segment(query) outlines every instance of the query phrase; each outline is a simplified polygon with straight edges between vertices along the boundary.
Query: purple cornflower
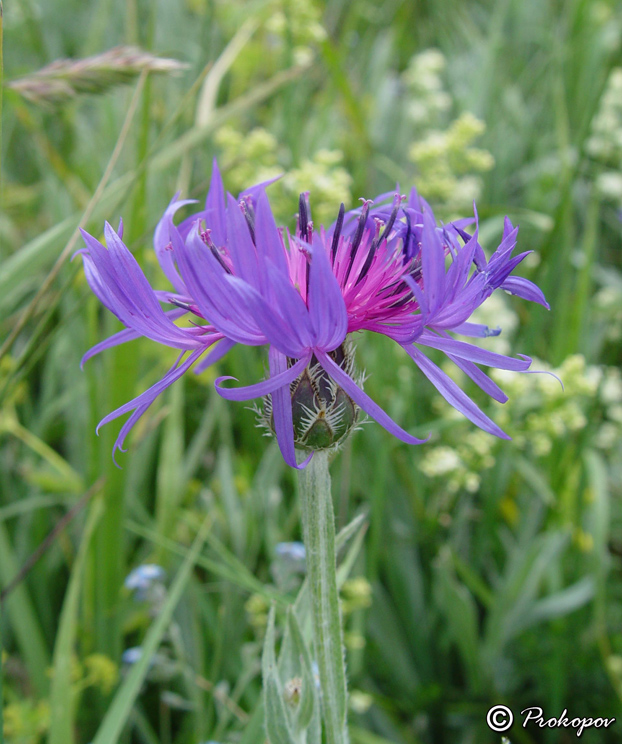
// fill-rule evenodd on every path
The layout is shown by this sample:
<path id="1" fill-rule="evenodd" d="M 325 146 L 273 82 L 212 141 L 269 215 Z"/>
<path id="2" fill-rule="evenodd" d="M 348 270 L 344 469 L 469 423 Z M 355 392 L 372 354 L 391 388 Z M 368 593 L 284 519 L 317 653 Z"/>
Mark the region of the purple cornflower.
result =
<path id="1" fill-rule="evenodd" d="M 159 383 L 102 419 L 100 426 L 132 410 L 113 447 L 121 450 L 127 433 L 158 395 L 197 363 L 197 374 L 237 345 L 268 346 L 269 378 L 252 386 L 228 388 L 221 384 L 232 377 L 219 377 L 215 384 L 220 396 L 230 400 L 266 399 L 266 421 L 275 433 L 285 461 L 293 467 L 305 467 L 296 463 L 295 449 L 333 446 L 355 426 L 359 407 L 402 441 L 416 445 L 423 442 L 402 429 L 367 395 L 353 375 L 353 361 L 345 336 L 365 329 L 389 336 L 401 346 L 447 401 L 479 427 L 501 438 L 509 438 L 420 348 L 438 348 L 492 398 L 505 403 L 507 396 L 477 365 L 526 372 L 532 362 L 528 357 L 510 358 L 453 338 L 450 333 L 477 338 L 500 333 L 469 321 L 471 314 L 498 288 L 549 307 L 538 287 L 526 279 L 509 276 L 529 252 L 513 256 L 517 231 L 506 217 L 502 242 L 488 261 L 478 241 L 477 217 L 438 227 L 430 206 L 413 189 L 408 200 L 398 194 L 382 196 L 347 214 L 342 206 L 334 225 L 314 231 L 307 194 L 301 194 L 296 234 L 276 226 L 263 183 L 241 194 L 238 200 L 225 193 L 216 163 L 204 209 L 175 226 L 173 217 L 178 208 L 191 202 L 173 199 L 155 230 L 154 247 L 161 267 L 175 291 L 154 291 L 119 235 L 107 223 L 104 231 L 107 247 L 85 232 L 86 248 L 82 252 L 88 283 L 104 305 L 128 327 L 90 350 L 83 358 L 142 335 L 181 351 L 177 361 Z M 173 322 L 188 313 L 193 319 L 188 327 Z M 475 233 L 469 236 L 463 228 L 475 221 Z M 174 309 L 163 311 L 159 303 L 169 303 Z"/>

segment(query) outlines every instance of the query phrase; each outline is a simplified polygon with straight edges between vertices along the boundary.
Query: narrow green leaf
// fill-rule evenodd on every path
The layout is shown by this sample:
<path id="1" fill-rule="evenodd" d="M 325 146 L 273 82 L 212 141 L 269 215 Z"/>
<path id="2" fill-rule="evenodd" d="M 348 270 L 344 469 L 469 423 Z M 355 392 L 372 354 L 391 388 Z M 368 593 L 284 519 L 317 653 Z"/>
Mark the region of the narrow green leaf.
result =
<path id="1" fill-rule="evenodd" d="M 275 609 L 273 604 L 269 612 L 267 626 L 263 645 L 262 658 L 262 675 L 266 678 L 270 675 L 276 666 L 275 643 Z"/>
<path id="2" fill-rule="evenodd" d="M 131 713 L 132 707 L 139 693 L 149 668 L 150 659 L 157 650 L 169 625 L 176 607 L 182 596 L 206 539 L 211 522 L 208 516 L 204 521 L 198 534 L 171 587 L 164 605 L 148 632 L 142 647 L 142 654 L 118 690 L 103 721 L 94 738 L 93 744 L 117 744 L 120 735 Z"/>
<path id="3" fill-rule="evenodd" d="M 282 690 L 278 684 L 275 673 L 271 673 L 264 682 L 265 726 L 267 736 L 270 744 L 295 744 L 287 719 L 287 715 Z"/>
<path id="4" fill-rule="evenodd" d="M 310 724 L 313 716 L 314 710 L 318 708 L 319 704 L 312 667 L 311 654 L 309 649 L 305 642 L 294 610 L 291 607 L 288 611 L 288 628 L 292 643 L 302 669 L 302 687 L 301 696 L 296 714 L 296 726 L 297 732 L 304 731 Z"/>
<path id="5" fill-rule="evenodd" d="M 4 669 L 3 665 L 4 645 L 4 610 L 2 604 L 0 604 L 0 744 L 4 744 L 4 719 L 3 715 L 4 705 Z"/>
<path id="6" fill-rule="evenodd" d="M 50 727 L 48 744 L 69 744 L 74 741 L 74 717 L 75 713 L 72 686 L 72 659 L 76 642 L 80 593 L 82 588 L 85 564 L 93 532 L 103 510 L 103 501 L 98 498 L 93 501 L 84 530 L 79 550 L 73 566 L 68 587 L 63 604 L 58 632 L 54 649 L 53 670 L 50 698 Z"/>
<path id="7" fill-rule="evenodd" d="M 369 732 L 363 729 L 355 727 L 351 727 L 350 732 L 353 744 L 394 744 L 393 741 Z M 419 744 L 420 740 L 412 737 L 408 740 L 414 744 Z"/>
<path id="8" fill-rule="evenodd" d="M 13 517 L 21 515 L 33 510 L 42 509 L 63 504 L 67 504 L 68 499 L 60 496 L 34 496 L 25 498 L 0 508 L 0 523 Z"/>
<path id="9" fill-rule="evenodd" d="M 358 528 L 351 545 L 337 570 L 337 583 L 339 588 L 341 588 L 349 576 L 359 555 L 368 526 L 367 522 L 363 521 L 359 523 Z"/>
<path id="10" fill-rule="evenodd" d="M 156 481 L 156 518 L 159 534 L 169 538 L 174 530 L 176 509 L 185 489 L 185 481 L 183 476 L 184 422 L 183 416 L 184 406 L 184 392 L 183 383 L 172 386 L 167 392 L 170 408 L 163 427 Z M 162 548 L 159 549 L 158 561 L 163 563 Z"/>
<path id="11" fill-rule="evenodd" d="M 362 513 L 357 516 L 336 535 L 335 542 L 336 551 L 338 556 L 345 548 L 350 539 L 356 535 L 356 539 L 344 559 L 342 564 L 337 570 L 337 581 L 340 588 L 346 581 L 362 546 L 362 539 L 367 528 L 366 519 L 368 514 Z M 311 608 L 308 582 L 305 578 L 294 603 L 294 606 L 304 637 L 310 640 L 312 631 L 311 626 Z"/>
<path id="12" fill-rule="evenodd" d="M 453 641 L 459 652 L 469 680 L 469 685 L 472 690 L 477 693 L 481 692 L 482 680 L 482 673 L 479 650 L 478 615 L 475 603 L 467 588 L 456 580 L 451 567 L 451 557 L 445 553 L 436 564 L 435 569 L 437 597 Z"/>
<path id="13" fill-rule="evenodd" d="M 229 561 L 221 563 L 212 559 L 202 556 L 197 559 L 196 564 L 204 568 L 247 591 L 257 593 L 269 600 L 284 604 L 285 600 L 279 593 L 265 586 L 242 564 L 234 563 L 235 559 L 217 539 L 208 536 L 207 540 L 212 548 L 219 550 L 219 556 L 225 556 Z M 153 531 L 135 522 L 127 520 L 126 527 L 129 531 L 165 548 L 171 552 L 183 557 L 188 555 L 187 549 L 169 538 L 165 538 Z"/>
<path id="14" fill-rule="evenodd" d="M 29 677 L 38 694 L 42 696 L 46 696 L 49 686 L 49 679 L 47 675 L 49 664 L 49 656 L 39 621 L 25 583 L 20 583 L 11 593 L 5 602 L 6 616 L 10 622 L 11 626 L 21 653 L 26 663 Z M 5 587 L 17 574 L 20 567 L 12 547 L 9 534 L 4 524 L 0 523 L 0 578 Z"/>
<path id="15" fill-rule="evenodd" d="M 247 724 L 243 734 L 238 744 L 255 744 L 261 741 L 264 735 L 264 709 L 263 702 L 260 702 L 256 707 L 252 715 L 250 720 Z"/>
<path id="16" fill-rule="evenodd" d="M 524 620 L 523 627 L 527 627 L 571 613 L 588 603 L 594 596 L 595 587 L 593 577 L 587 576 L 564 589 L 556 592 L 535 602 L 531 610 Z"/>
<path id="17" fill-rule="evenodd" d="M 232 542 L 237 556 L 242 556 L 245 544 L 246 522 L 235 483 L 231 449 L 225 445 L 220 448 L 218 455 L 218 472 L 221 488 L 221 499 L 227 518 L 227 524 L 231 533 Z"/>
<path id="18" fill-rule="evenodd" d="M 265 723 L 266 731 L 270 744 L 294 744 L 293 736 L 290 727 L 289 719 L 284 700 L 282 686 L 279 679 L 275 651 L 275 609 L 273 604 L 269 613 L 262 655 L 262 672 L 265 714 Z"/>
<path id="19" fill-rule="evenodd" d="M 354 535 L 361 530 L 363 525 L 366 521 L 367 517 L 367 512 L 364 512 L 358 515 L 348 524 L 340 530 L 336 536 L 335 542 L 337 553 L 341 552 L 345 546 Z"/>
<path id="20" fill-rule="evenodd" d="M 549 570 L 568 542 L 568 534 L 561 532 L 548 532 L 533 539 L 527 550 L 523 545 L 516 547 L 503 582 L 496 592 L 494 605 L 488 618 L 486 630 L 486 641 L 493 655 L 499 653 L 505 644 L 525 627 L 525 620 L 532 608 L 544 574 Z"/>
<path id="21" fill-rule="evenodd" d="M 82 493 L 85 488 L 82 477 L 73 469 L 69 463 L 52 448 L 38 437 L 18 422 L 17 418 L 9 414 L 4 414 L 0 420 L 0 432 L 5 432 L 17 438 L 50 466 L 62 479 L 62 484 L 73 493 Z"/>
<path id="22" fill-rule="evenodd" d="M 259 25 L 257 19 L 251 16 L 241 26 L 217 59 L 207 75 L 203 84 L 197 105 L 196 122 L 198 126 L 204 126 L 210 123 L 216 108 L 218 93 L 223 79 L 256 30 Z"/>

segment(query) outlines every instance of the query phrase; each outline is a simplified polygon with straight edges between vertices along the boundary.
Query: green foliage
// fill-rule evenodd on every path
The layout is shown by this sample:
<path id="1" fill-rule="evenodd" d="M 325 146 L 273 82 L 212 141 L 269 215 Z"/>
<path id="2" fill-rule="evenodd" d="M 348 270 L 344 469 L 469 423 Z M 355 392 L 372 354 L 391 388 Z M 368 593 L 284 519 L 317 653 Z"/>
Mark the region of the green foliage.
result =
<path id="1" fill-rule="evenodd" d="M 248 383 L 260 378 L 266 361 L 258 349 L 237 349 L 214 370 L 183 380 L 145 413 L 116 469 L 110 457 L 119 422 L 93 433 L 104 414 L 157 381 L 176 355 L 142 339 L 78 366 L 84 351 L 120 327 L 90 294 L 78 262 L 56 261 L 81 246 L 72 235 L 80 221 L 95 234 L 123 215 L 127 242 L 157 288 L 165 288 L 150 250 L 152 230 L 175 190 L 203 200 L 214 154 L 218 156 L 230 191 L 284 173 L 270 189 L 279 217 L 292 225 L 300 191 L 310 190 L 314 223 L 331 222 L 343 202 L 413 184 L 446 215 L 467 214 L 477 195 L 482 243 L 490 254 L 507 213 L 520 227 L 519 246 L 532 251 L 522 273 L 544 287 L 552 312 L 510 297 L 495 298 L 479 321 L 504 328 L 501 337 L 481 341 L 495 351 L 530 354 L 565 383 L 543 375 L 493 375 L 510 397 L 505 407 L 484 399 L 467 379 L 459 381 L 514 440 L 497 442 L 453 414 L 393 344 L 370 335 L 357 340 L 357 366 L 367 371 L 366 391 L 417 437 L 432 434 L 430 444 L 409 449 L 371 423 L 355 434 L 332 464 L 335 510 L 342 531 L 339 576 L 346 627 L 351 739 L 362 744 L 496 743 L 484 721 L 489 706 L 503 702 L 516 712 L 537 702 L 548 715 L 615 716 L 622 698 L 621 490 L 622 476 L 622 262 L 620 258 L 622 10 L 610 0 L 403 3 L 273 1 L 159 3 L 120 0 L 28 2 L 4 7 L 6 81 L 32 75 L 59 58 L 86 59 L 126 44 L 189 65 L 184 71 L 61 101 L 55 112 L 30 103 L 9 87 L 4 88 L 0 230 L 0 578 L 4 588 L 87 489 L 98 484 L 90 505 L 79 510 L 8 596 L 3 607 L 4 738 L 7 744 L 137 742 L 177 744 L 290 741 L 318 742 L 318 697 L 309 646 L 309 600 L 299 568 L 279 563 L 276 544 L 301 539 L 295 484 L 273 441 L 262 438 L 251 410 L 221 400 L 211 386 L 216 374 L 231 374 Z M 138 599 L 122 585 L 131 568 L 158 562 L 168 575 L 157 602 Z M 550 744 L 556 731 L 509 731 L 511 742 Z M 264 731 L 266 708 L 278 711 L 279 731 Z M 587 731 L 581 741 L 601 743 L 617 733 Z M 142 648 L 132 665 L 122 653 Z"/>

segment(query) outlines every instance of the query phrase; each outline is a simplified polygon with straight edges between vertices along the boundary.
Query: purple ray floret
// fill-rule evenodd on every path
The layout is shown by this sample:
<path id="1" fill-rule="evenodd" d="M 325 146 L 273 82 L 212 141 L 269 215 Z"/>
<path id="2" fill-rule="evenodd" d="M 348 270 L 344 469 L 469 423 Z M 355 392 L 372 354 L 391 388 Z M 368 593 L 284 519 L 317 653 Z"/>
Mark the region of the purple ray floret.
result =
<path id="1" fill-rule="evenodd" d="M 364 330 L 385 334 L 400 345 L 444 398 L 476 425 L 498 437 L 509 438 L 422 350 L 422 346 L 441 351 L 494 400 L 505 402 L 507 397 L 479 366 L 526 372 L 532 363 L 528 357 L 511 358 L 455 338 L 496 336 L 500 331 L 470 321 L 471 314 L 498 288 L 549 308 L 540 289 L 529 280 L 511 275 L 528 253 L 513 256 L 518 230 L 506 219 L 501 243 L 488 260 L 480 243 L 477 217 L 438 226 L 431 208 L 413 189 L 407 199 L 397 192 L 383 195 L 347 213 L 342 204 L 333 226 L 314 230 L 307 194 L 301 195 L 298 227 L 294 235 L 276 225 L 263 184 L 248 189 L 236 199 L 226 192 L 215 161 L 205 208 L 174 225 L 175 212 L 192 202 L 173 198 L 155 229 L 154 248 L 161 270 L 173 289 L 153 290 L 122 238 L 107 223 L 104 230 L 105 245 L 84 231 L 85 248 L 81 251 L 88 283 L 99 300 L 127 327 L 87 352 L 83 361 L 103 350 L 143 336 L 180 351 L 179 358 L 162 380 L 103 419 L 99 426 L 131 411 L 113 447 L 121 450 L 126 435 L 159 394 L 194 366 L 197 373 L 219 360 L 236 345 L 268 346 L 269 378 L 244 387 L 225 385 L 232 377 L 219 377 L 215 384 L 219 395 L 234 402 L 269 396 L 271 423 L 285 461 L 294 468 L 305 467 L 313 453 L 298 465 L 290 388 L 311 373 L 315 380 L 329 380 L 333 396 L 340 390 L 353 407 L 359 407 L 399 439 L 412 445 L 424 442 L 399 427 L 363 390 L 343 356 L 347 335 Z M 473 235 L 465 231 L 474 222 Z"/>

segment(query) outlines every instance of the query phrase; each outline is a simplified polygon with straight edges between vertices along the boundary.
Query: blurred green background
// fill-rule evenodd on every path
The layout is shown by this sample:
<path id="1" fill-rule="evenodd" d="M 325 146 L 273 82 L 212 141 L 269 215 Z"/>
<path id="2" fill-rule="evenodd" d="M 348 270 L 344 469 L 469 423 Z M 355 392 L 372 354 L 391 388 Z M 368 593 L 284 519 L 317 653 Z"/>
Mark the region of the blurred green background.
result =
<path id="1" fill-rule="evenodd" d="M 504 407 L 488 401 L 463 379 L 460 383 L 514 439 L 498 442 L 452 412 L 395 344 L 371 335 L 356 338 L 358 365 L 367 372 L 366 391 L 409 431 L 433 440 L 416 449 L 399 443 L 373 422 L 355 434 L 332 466 L 338 527 L 366 511 L 368 529 L 343 589 L 354 744 L 500 743 L 484 723 L 490 705 L 541 706 L 546 714 L 621 718 L 610 730 L 585 731 L 583 742 L 619 742 L 622 723 L 621 491 L 622 361 L 622 7 L 613 0 L 351 1 L 300 0 L 147 2 L 142 0 L 23 0 L 4 9 L 5 61 L 0 236 L 0 581 L 5 588 L 64 516 L 69 525 L 55 533 L 31 571 L 10 590 L 3 609 L 4 736 L 8 744 L 31 744 L 263 742 L 259 654 L 270 601 L 290 602 L 301 582 L 300 565 L 279 543 L 300 540 L 295 477 L 283 463 L 274 442 L 261 436 L 252 410 L 219 399 L 211 384 L 218 372 L 253 383 L 266 367 L 264 349 L 236 349 L 216 370 L 183 379 L 156 402 L 135 429 L 117 470 L 110 457 L 119 421 L 93 432 L 102 416 L 159 380 L 177 354 L 144 339 L 105 353 L 79 369 L 82 353 L 120 326 L 90 294 L 79 261 L 69 262 L 79 222 L 99 237 L 105 220 L 125 222 L 125 238 L 156 288 L 166 288 L 151 249 L 152 231 L 175 190 L 203 200 L 214 155 L 218 158 L 230 191 L 282 172 L 269 194 L 280 219 L 292 224 L 299 190 L 310 190 L 315 222 L 332 222 L 342 202 L 416 184 L 444 219 L 469 214 L 476 198 L 486 251 L 495 250 L 505 214 L 520 224 L 519 247 L 534 250 L 519 272 L 541 284 L 553 311 L 508 296 L 492 297 L 481 318 L 505 331 L 485 344 L 497 351 L 535 355 L 535 368 L 556 370 L 566 389 L 545 375 L 498 375 L 511 399 Z M 69 87 L 9 85 L 59 58 L 97 55 L 123 43 L 184 63 L 183 69 L 139 77 L 134 70 L 96 69 L 87 94 Z M 157 562 L 167 573 L 143 598 L 123 585 L 132 568 Z M 508 736 L 520 744 L 575 741 L 576 733 L 515 726 Z"/>

